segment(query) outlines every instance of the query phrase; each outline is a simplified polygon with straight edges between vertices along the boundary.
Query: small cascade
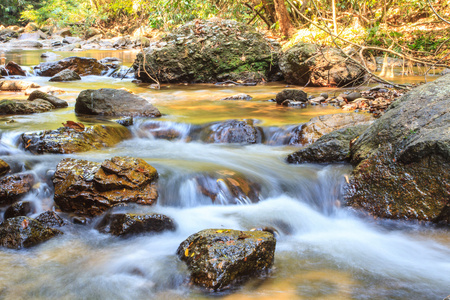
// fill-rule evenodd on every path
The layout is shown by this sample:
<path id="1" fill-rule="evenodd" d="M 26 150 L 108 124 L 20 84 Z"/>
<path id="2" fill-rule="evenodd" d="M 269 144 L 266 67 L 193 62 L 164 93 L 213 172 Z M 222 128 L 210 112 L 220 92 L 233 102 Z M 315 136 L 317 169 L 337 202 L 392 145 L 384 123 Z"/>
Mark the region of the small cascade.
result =
<path id="1" fill-rule="evenodd" d="M 136 123 L 132 128 L 132 129 L 137 137 L 141 138 L 162 139 L 169 140 L 186 141 L 190 141 L 190 134 L 194 126 L 190 124 L 179 123 L 167 121 L 145 121 Z"/>

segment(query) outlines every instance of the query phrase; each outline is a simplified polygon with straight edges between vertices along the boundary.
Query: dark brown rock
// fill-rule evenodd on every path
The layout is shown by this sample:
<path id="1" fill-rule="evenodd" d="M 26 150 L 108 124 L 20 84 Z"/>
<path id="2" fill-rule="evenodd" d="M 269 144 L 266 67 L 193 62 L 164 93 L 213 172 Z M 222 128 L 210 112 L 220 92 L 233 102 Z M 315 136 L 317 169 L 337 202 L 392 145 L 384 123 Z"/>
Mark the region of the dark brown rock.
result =
<path id="1" fill-rule="evenodd" d="M 120 213 L 114 214 L 107 214 L 98 225 L 96 228 L 101 232 L 119 236 L 125 236 L 142 233 L 154 233 L 168 230 L 175 231 L 175 225 L 172 219 L 164 215 L 154 213 L 152 214 L 142 214 Z"/>
<path id="2" fill-rule="evenodd" d="M 277 104 L 283 104 L 284 101 L 289 100 L 297 102 L 307 102 L 307 95 L 303 90 L 293 89 L 286 89 L 276 94 L 276 100 Z"/>
<path id="3" fill-rule="evenodd" d="M 189 270 L 191 275 L 191 282 L 199 286 L 216 291 L 224 290 L 242 282 L 251 277 L 255 277 L 269 271 L 274 261 L 274 255 L 276 242 L 273 234 L 263 231 L 242 231 L 226 229 L 207 229 L 192 235 L 182 242 L 177 250 L 178 257 L 187 264 Z"/>
<path id="4" fill-rule="evenodd" d="M 252 99 L 252 97 L 251 96 L 247 94 L 241 93 L 242 94 L 238 94 L 231 96 L 225 97 L 219 100 L 247 100 L 247 101 Z"/>
<path id="5" fill-rule="evenodd" d="M 66 127 L 62 127 L 58 129 L 38 132 L 24 133 L 21 138 L 25 149 L 35 154 L 50 153 L 71 153 L 82 152 L 97 149 L 101 149 L 107 147 L 111 147 L 122 141 L 131 137 L 131 132 L 124 126 L 117 124 L 113 124 L 109 125 L 96 125 L 87 127 L 83 130 Z"/>
<path id="6" fill-rule="evenodd" d="M 0 246 L 15 249 L 28 248 L 37 245 L 63 233 L 61 231 L 54 229 L 45 227 L 37 221 L 27 217 L 21 216 L 5 220 L 0 226 Z"/>
<path id="7" fill-rule="evenodd" d="M 210 143 L 231 143 L 252 144 L 256 143 L 261 142 L 262 138 L 262 131 L 258 127 L 254 126 L 252 120 L 245 120 L 241 121 L 237 120 L 228 120 L 226 121 L 212 124 L 204 129 L 201 134 L 201 140 Z"/>
<path id="8" fill-rule="evenodd" d="M 80 93 L 76 99 L 75 110 L 77 114 L 97 115 L 116 116 L 134 116 L 157 117 L 162 116 L 158 109 L 151 104 L 145 99 L 124 90 L 105 88 L 104 89 L 94 90 L 85 90 Z"/>
<path id="9" fill-rule="evenodd" d="M 21 173 L 23 174 L 16 174 L 4 177 L 0 180 L 0 205 L 7 205 L 12 203 L 18 200 L 23 196 L 30 191 L 35 182 L 33 174 Z"/>
<path id="10" fill-rule="evenodd" d="M 67 223 L 64 219 L 63 219 L 56 213 L 53 211 L 47 211 L 38 215 L 35 219 L 35 220 L 39 222 L 45 226 L 53 228 L 54 227 L 62 227 L 68 224 Z"/>
<path id="11" fill-rule="evenodd" d="M 26 72 L 16 63 L 12 61 L 9 61 L 5 66 L 6 71 L 7 71 L 9 76 L 26 76 Z"/>
<path id="12" fill-rule="evenodd" d="M 5 212 L 4 216 L 4 220 L 20 216 L 26 216 L 34 212 L 34 205 L 32 202 L 26 201 L 22 201 L 24 202 L 17 202 L 11 205 Z"/>
<path id="13" fill-rule="evenodd" d="M 58 73 L 65 69 L 69 69 L 73 71 L 82 76 L 91 75 L 101 75 L 107 68 L 99 62 L 94 58 L 77 57 L 70 57 L 54 62 L 45 62 L 38 65 L 34 67 L 35 72 L 37 76 L 54 76 Z"/>
<path id="14" fill-rule="evenodd" d="M 59 108 L 63 108 L 68 106 L 68 103 L 65 101 L 52 95 L 46 93 L 39 90 L 35 90 L 29 95 L 28 100 L 28 101 L 32 101 L 36 99 L 41 99 L 50 102 L 54 107 Z"/>
<path id="15" fill-rule="evenodd" d="M 72 81 L 81 80 L 81 77 L 74 71 L 70 69 L 65 69 L 61 71 L 53 76 L 49 81 L 55 82 Z"/>
<path id="16" fill-rule="evenodd" d="M 323 47 L 313 44 L 300 42 L 280 55 L 279 65 L 287 83 L 305 86 L 321 86 L 325 87 L 332 86 L 354 86 L 360 84 L 365 76 L 365 71 L 342 54 L 339 49 L 330 47 Z"/>
<path id="17" fill-rule="evenodd" d="M 4 161 L 0 159 L 0 176 L 4 176 L 6 174 L 10 171 L 10 166 Z"/>
<path id="18" fill-rule="evenodd" d="M 93 216 L 98 215 L 115 206 L 133 203 L 148 205 L 154 204 L 158 195 L 155 182 L 158 175 L 156 170 L 142 159 L 136 159 L 128 157 L 114 157 L 109 160 L 99 163 L 83 160 L 66 158 L 58 164 L 53 180 L 55 188 L 55 193 L 54 200 L 61 210 L 65 212 L 71 212 L 82 215 Z"/>
<path id="19" fill-rule="evenodd" d="M 347 190 L 346 198 L 347 204 L 355 208 L 364 210 L 377 217 L 426 221 L 436 220 L 441 221 L 446 218 L 438 219 L 449 206 L 450 194 L 450 75 L 446 75 L 430 83 L 418 87 L 405 94 L 392 104 L 389 109 L 364 132 L 355 142 L 351 148 L 351 158 L 356 167 L 353 172 Z"/>

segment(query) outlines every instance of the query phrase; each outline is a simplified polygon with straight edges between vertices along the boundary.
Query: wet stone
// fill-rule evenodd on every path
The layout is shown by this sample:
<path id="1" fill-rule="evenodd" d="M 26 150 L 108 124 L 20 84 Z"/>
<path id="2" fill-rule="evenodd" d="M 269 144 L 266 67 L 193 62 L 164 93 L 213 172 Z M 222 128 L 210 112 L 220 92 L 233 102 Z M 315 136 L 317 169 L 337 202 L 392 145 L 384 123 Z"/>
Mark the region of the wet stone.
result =
<path id="1" fill-rule="evenodd" d="M 3 176 L 7 174 L 10 170 L 10 166 L 4 161 L 0 159 L 0 176 Z"/>
<path id="2" fill-rule="evenodd" d="M 54 107 L 59 108 L 63 108 L 68 106 L 67 102 L 61 99 L 49 94 L 39 90 L 35 90 L 29 95 L 28 100 L 28 101 L 32 101 L 37 99 L 41 99 L 46 101 L 52 104 Z"/>
<path id="3" fill-rule="evenodd" d="M 304 91 L 296 89 L 286 89 L 276 94 L 276 100 L 277 104 L 283 104 L 284 101 L 289 100 L 295 102 L 307 102 L 307 95 Z"/>
<path id="4" fill-rule="evenodd" d="M 38 215 L 35 219 L 41 223 L 45 226 L 53 228 L 54 227 L 62 227 L 68 224 L 64 219 L 59 216 L 56 212 L 52 211 L 47 211 Z"/>
<path id="5" fill-rule="evenodd" d="M 25 202 L 18 202 L 11 205 L 5 212 L 4 216 L 4 220 L 20 216 L 26 216 L 34 212 L 34 205 L 33 203 L 28 201 L 23 201 Z"/>
<path id="6" fill-rule="evenodd" d="M 39 222 L 33 219 L 23 216 L 19 216 L 4 221 L 0 226 L 0 246 L 13 249 L 17 249 L 33 247 L 54 237 L 62 233 L 61 231 L 54 229 L 45 227 Z"/>
<path id="7" fill-rule="evenodd" d="M 31 174 L 21 173 L 23 174 L 16 174 L 4 177 L 0 180 L 0 205 L 7 205 L 12 203 L 18 200 L 32 189 L 35 181 L 34 176 Z"/>
<path id="8" fill-rule="evenodd" d="M 253 277 L 257 277 L 268 272 L 273 265 L 276 241 L 272 233 L 264 231 L 242 231 L 227 229 L 206 229 L 192 235 L 180 244 L 177 250 L 177 256 L 187 264 L 192 283 L 209 290 L 218 291 L 229 289 L 244 282 L 248 279 Z"/>
<path id="9" fill-rule="evenodd" d="M 147 214 L 115 213 L 117 214 L 107 214 L 96 227 L 100 232 L 120 236 L 125 236 L 143 233 L 156 233 L 166 231 L 174 231 L 176 227 L 172 219 L 164 215 L 155 213 Z"/>

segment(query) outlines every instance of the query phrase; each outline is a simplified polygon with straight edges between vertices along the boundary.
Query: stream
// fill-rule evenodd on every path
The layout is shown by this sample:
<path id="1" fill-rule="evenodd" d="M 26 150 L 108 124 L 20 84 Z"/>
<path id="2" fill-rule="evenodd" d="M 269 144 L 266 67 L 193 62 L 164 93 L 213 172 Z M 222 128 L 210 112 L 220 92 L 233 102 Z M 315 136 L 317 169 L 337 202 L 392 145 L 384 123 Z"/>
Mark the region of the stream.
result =
<path id="1" fill-rule="evenodd" d="M 317 106 L 304 109 L 282 107 L 268 101 L 286 86 L 283 82 L 248 87 L 217 86 L 210 84 L 184 85 L 165 85 L 159 90 L 132 83 L 130 79 L 120 79 L 102 76 L 85 76 L 81 81 L 64 83 L 48 82 L 49 78 L 29 76 L 25 80 L 62 89 L 66 93 L 56 96 L 69 102 L 69 107 L 45 113 L 10 117 L 0 116 L 0 158 L 7 162 L 15 172 L 32 171 L 40 183 L 39 188 L 24 199 L 33 202 L 36 208 L 35 216 L 53 206 L 53 187 L 49 178 L 62 158 L 71 157 L 101 162 L 114 156 L 129 156 L 142 158 L 159 171 L 159 198 L 155 207 L 131 206 L 120 209 L 129 212 L 158 212 L 171 217 L 177 225 L 176 231 L 159 234 L 143 234 L 125 239 L 99 233 L 94 227 L 97 219 L 88 225 L 63 226 L 64 234 L 33 248 L 25 250 L 0 249 L 0 299 L 294 299 L 442 299 L 450 294 L 450 233 L 446 230 L 411 222 L 375 220 L 340 205 L 338 201 L 345 178 L 352 170 L 351 165 L 341 164 L 320 165 L 316 164 L 289 165 L 284 160 L 296 147 L 282 145 L 276 136 L 291 126 L 303 123 L 315 116 L 343 112 L 330 106 Z M 230 293 L 206 294 L 188 284 L 189 274 L 184 264 L 177 259 L 175 252 L 179 244 L 190 235 L 206 228 L 246 229 L 273 226 L 278 232 L 274 268 L 267 278 L 251 280 L 242 287 Z M 132 128 L 133 138 L 108 149 L 68 155 L 33 155 L 18 148 L 18 138 L 22 132 L 55 129 L 68 120 L 91 124 L 109 122 L 105 120 L 75 116 L 73 111 L 76 97 L 82 89 L 125 88 L 147 99 L 161 111 L 163 117 L 156 119 L 136 118 Z M 217 143 L 209 144 L 191 138 L 192 128 L 229 119 L 254 119 L 268 137 L 264 143 L 247 145 Z M 256 203 L 242 199 L 230 199 L 230 195 L 220 195 L 214 203 L 199 191 L 193 179 L 198 176 L 229 172 L 239 174 L 260 186 L 260 201 Z M 136 51 L 90 51 L 74 53 L 57 53 L 64 57 L 73 55 L 100 58 L 115 56 L 123 60 L 124 67 L 131 66 Z M 39 54 L 49 50 L 27 51 L 5 52 L 7 59 L 29 68 L 43 61 Z M 180 134 L 172 140 L 155 138 L 150 129 L 155 127 L 173 130 Z M 217 101 L 223 97 L 245 92 L 254 98 L 250 101 Z M 308 95 L 341 92 L 330 88 L 305 88 Z M 0 100 L 10 98 L 25 99 L 24 94 L 0 93 Z M 424 77 L 411 77 L 409 82 L 420 82 Z"/>

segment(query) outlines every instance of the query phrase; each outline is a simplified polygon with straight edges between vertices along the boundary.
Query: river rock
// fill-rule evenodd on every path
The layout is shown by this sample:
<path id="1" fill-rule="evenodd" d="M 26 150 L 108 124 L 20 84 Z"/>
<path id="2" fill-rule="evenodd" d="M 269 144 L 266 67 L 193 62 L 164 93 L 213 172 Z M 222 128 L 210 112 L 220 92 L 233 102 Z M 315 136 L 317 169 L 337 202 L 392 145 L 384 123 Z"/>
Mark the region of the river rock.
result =
<path id="1" fill-rule="evenodd" d="M 186 82 L 196 83 L 203 82 L 219 82 L 229 80 L 255 81 L 267 80 L 276 71 L 278 44 L 272 44 L 264 38 L 263 34 L 256 31 L 251 27 L 235 21 L 216 18 L 208 20 L 202 20 L 198 19 L 181 26 L 145 50 L 145 71 L 144 67 L 144 60 L 142 52 L 138 54 L 133 66 L 137 73 L 137 78 L 145 82 L 154 82 L 149 76 L 156 77 L 162 83 L 169 82 L 173 83 Z"/>
<path id="2" fill-rule="evenodd" d="M 45 100 L 46 101 L 52 104 L 54 107 L 59 108 L 63 108 L 68 106 L 68 104 L 66 101 L 49 94 L 46 93 L 39 90 L 35 90 L 29 95 L 28 100 L 29 101 L 33 101 L 37 99 Z"/>
<path id="3" fill-rule="evenodd" d="M 241 93 L 242 94 L 238 94 L 231 96 L 225 97 L 219 100 L 251 100 L 252 98 L 251 96 L 247 94 Z"/>
<path id="4" fill-rule="evenodd" d="M 206 229 L 192 235 L 182 242 L 177 250 L 178 257 L 187 264 L 191 277 L 191 282 L 196 285 L 216 291 L 224 290 L 242 282 L 251 277 L 255 277 L 269 271 L 274 261 L 274 256 L 276 241 L 272 233 L 261 231 L 242 231 L 226 229 Z"/>
<path id="5" fill-rule="evenodd" d="M 356 126 L 353 126 L 333 131 L 320 137 L 316 142 L 288 156 L 286 161 L 289 163 L 329 163 L 340 162 L 349 160 L 350 145 L 352 141 L 360 135 L 367 129 L 369 125 L 360 125 Z"/>
<path id="6" fill-rule="evenodd" d="M 42 225 L 53 228 L 56 227 L 62 227 L 68 224 L 67 223 L 64 219 L 63 219 L 56 213 L 53 211 L 46 211 L 36 216 L 35 220 L 41 223 Z"/>
<path id="7" fill-rule="evenodd" d="M 36 220 L 22 216 L 17 217 L 6 220 L 0 225 L 0 246 L 15 249 L 28 248 L 37 245 L 63 233 L 60 230 L 45 227 Z"/>
<path id="8" fill-rule="evenodd" d="M 7 74 L 3 74 L 3 75 L 16 76 L 26 76 L 26 72 L 16 63 L 12 61 L 10 61 L 5 65 L 5 69 L 7 72 Z"/>
<path id="9" fill-rule="evenodd" d="M 351 148 L 351 159 L 356 166 L 350 179 L 345 198 L 347 205 L 357 209 L 362 209 L 377 217 L 397 219 L 403 219 L 427 221 L 437 220 L 438 216 L 444 213 L 450 205 L 449 199 L 450 182 L 450 75 L 445 75 L 430 83 L 417 87 L 396 100 L 385 113 L 377 120 L 356 140 Z"/>
<path id="10" fill-rule="evenodd" d="M 203 130 L 201 134 L 201 140 L 205 142 L 212 143 L 229 143 L 252 144 L 257 143 L 262 141 L 262 130 L 254 125 L 252 120 L 245 120 L 241 121 L 237 120 L 229 120 L 221 122 L 211 124 Z"/>
<path id="11" fill-rule="evenodd" d="M 155 213 L 149 214 L 114 213 L 116 214 L 107 214 L 101 221 L 96 228 L 101 232 L 119 236 L 127 236 L 135 234 L 152 232 L 152 233 L 165 231 L 168 230 L 175 231 L 175 225 L 172 219 L 164 215 Z"/>
<path id="12" fill-rule="evenodd" d="M 280 55 L 279 65 L 286 81 L 290 84 L 305 86 L 321 86 L 325 87 L 332 86 L 352 86 L 360 84 L 365 76 L 365 71 L 345 57 L 339 49 L 330 47 L 323 47 L 313 44 L 300 42 Z"/>
<path id="13" fill-rule="evenodd" d="M 10 170 L 10 166 L 4 161 L 0 159 L 0 177 L 6 175 Z"/>
<path id="14" fill-rule="evenodd" d="M 128 203 L 134 203 L 146 205 L 151 205 L 155 203 L 158 196 L 156 188 L 156 180 L 158 176 L 157 170 L 141 159 L 128 157 L 114 157 L 101 163 L 69 158 L 64 159 L 58 164 L 53 179 L 55 190 L 54 201 L 62 211 L 75 213 L 80 215 L 93 216 L 98 215 L 115 206 L 122 206 Z"/>
<path id="15" fill-rule="evenodd" d="M 104 89 L 94 90 L 85 90 L 80 93 L 76 99 L 75 110 L 77 114 L 97 115 L 116 116 L 134 116 L 157 117 L 162 116 L 158 109 L 151 104 L 145 99 L 124 90 L 105 88 Z"/>
<path id="16" fill-rule="evenodd" d="M 0 30 L 0 41 L 3 42 L 9 41 L 9 40 L 13 38 L 17 38 L 19 36 L 18 32 L 15 31 L 9 28 L 5 28 Z"/>
<path id="17" fill-rule="evenodd" d="M 50 111 L 55 107 L 47 101 L 39 99 L 35 101 L 19 100 L 13 100 L 5 99 L 0 101 L 0 115 L 18 115 L 25 114 L 40 113 Z"/>
<path id="18" fill-rule="evenodd" d="M 195 182 L 200 193 L 211 199 L 213 203 L 222 205 L 227 204 L 242 204 L 255 203 L 260 200 L 260 196 L 261 186 L 257 183 L 253 182 L 242 175 L 232 171 L 225 170 L 210 173 L 200 174 L 194 177 Z"/>
<path id="19" fill-rule="evenodd" d="M 35 180 L 33 175 L 28 173 L 23 173 L 19 174 L 16 174 L 1 178 L 0 181 L 0 206 L 8 205 L 18 200 L 32 189 L 32 187 L 34 184 Z"/>
<path id="20" fill-rule="evenodd" d="M 297 102 L 307 102 L 307 95 L 304 91 L 296 89 L 284 89 L 284 90 L 276 94 L 276 103 L 281 105 L 284 101 L 289 100 L 291 100 Z"/>
<path id="21" fill-rule="evenodd" d="M 68 69 L 64 69 L 66 70 L 63 70 L 52 77 L 51 77 L 49 81 L 55 82 L 68 81 L 72 81 L 81 80 L 81 78 L 75 71 Z"/>
<path id="22" fill-rule="evenodd" d="M 131 137 L 131 132 L 125 127 L 118 124 L 102 125 L 97 125 L 86 127 L 84 129 L 78 128 L 62 127 L 55 130 L 50 130 L 37 132 L 23 133 L 21 138 L 25 149 L 35 154 L 50 153 L 60 153 L 64 154 L 81 152 L 113 146 L 122 141 Z"/>
<path id="23" fill-rule="evenodd" d="M 41 85 L 35 83 L 17 80 L 0 80 L 0 91 L 21 91 L 26 90 L 32 88 L 39 88 L 40 86 Z"/>
<path id="24" fill-rule="evenodd" d="M 54 76 L 63 70 L 68 69 L 73 71 L 82 76 L 91 75 L 101 75 L 104 70 L 105 72 L 106 67 L 100 63 L 94 58 L 78 57 L 73 56 L 54 62 L 45 62 L 38 65 L 34 67 L 35 74 L 38 76 L 47 76 L 51 77 Z"/>
<path id="25" fill-rule="evenodd" d="M 4 215 L 4 220 L 20 216 L 26 216 L 34 212 L 34 206 L 32 202 L 26 201 L 22 201 L 24 202 L 17 202 L 8 207 Z"/>
<path id="26" fill-rule="evenodd" d="M 312 118 L 311 120 L 297 129 L 294 129 L 293 135 L 290 140 L 289 144 L 293 145 L 297 144 L 306 145 L 314 142 L 322 136 L 335 130 L 357 125 L 366 125 L 371 123 L 375 120 L 372 115 L 367 114 L 349 113 L 340 113 L 338 114 L 324 115 Z"/>
<path id="27" fill-rule="evenodd" d="M 40 42 L 36 40 L 15 40 L 17 41 L 12 41 L 9 45 L 10 48 L 17 49 L 31 48 L 32 49 L 39 49 L 43 47 L 43 44 Z"/>

